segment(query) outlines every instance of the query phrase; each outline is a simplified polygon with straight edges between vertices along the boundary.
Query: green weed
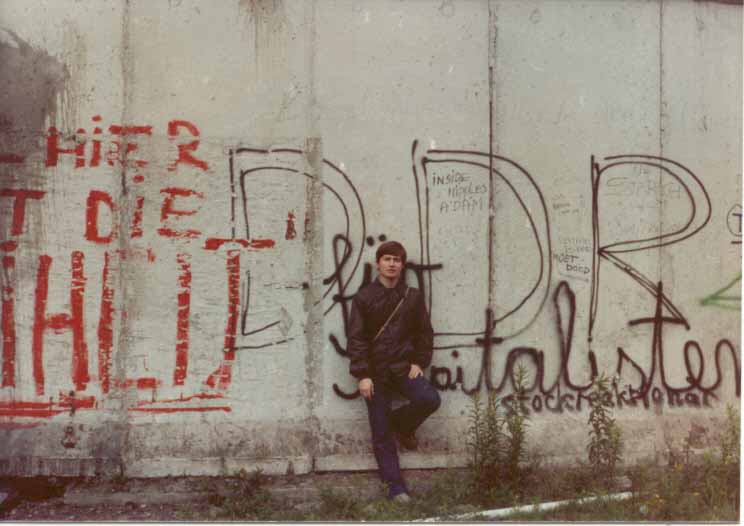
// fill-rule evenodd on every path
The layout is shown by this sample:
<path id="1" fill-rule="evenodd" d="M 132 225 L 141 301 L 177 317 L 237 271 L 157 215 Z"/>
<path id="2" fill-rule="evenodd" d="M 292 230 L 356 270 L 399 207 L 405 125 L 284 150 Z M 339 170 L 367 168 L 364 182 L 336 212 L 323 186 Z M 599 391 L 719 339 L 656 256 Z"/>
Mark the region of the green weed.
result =
<path id="1" fill-rule="evenodd" d="M 234 476 L 235 486 L 229 495 L 221 496 L 215 493 L 208 497 L 210 504 L 219 506 L 217 511 L 216 518 L 223 518 L 233 520 L 257 520 L 271 515 L 277 506 L 271 495 L 264 486 L 266 479 L 260 468 L 250 473 L 242 469 Z"/>
<path id="2" fill-rule="evenodd" d="M 469 428 L 467 434 L 467 448 L 469 455 L 469 484 L 472 496 L 467 501 L 483 504 L 510 504 L 518 501 L 522 498 L 529 473 L 534 470 L 535 464 L 527 453 L 526 446 L 529 419 L 527 411 L 522 403 L 526 394 L 527 372 L 520 364 L 513 378 L 514 392 L 504 399 L 498 397 L 495 392 L 489 391 L 484 404 L 479 393 L 473 394 Z"/>
<path id="3" fill-rule="evenodd" d="M 596 378 L 589 397 L 590 412 L 588 422 L 591 427 L 589 431 L 589 442 L 587 449 L 589 463 L 595 475 L 606 488 L 611 488 L 613 480 L 616 474 L 616 466 L 621 460 L 622 446 L 622 432 L 612 416 L 613 412 L 612 394 L 609 385 L 609 378 L 603 373 L 600 377 Z"/>

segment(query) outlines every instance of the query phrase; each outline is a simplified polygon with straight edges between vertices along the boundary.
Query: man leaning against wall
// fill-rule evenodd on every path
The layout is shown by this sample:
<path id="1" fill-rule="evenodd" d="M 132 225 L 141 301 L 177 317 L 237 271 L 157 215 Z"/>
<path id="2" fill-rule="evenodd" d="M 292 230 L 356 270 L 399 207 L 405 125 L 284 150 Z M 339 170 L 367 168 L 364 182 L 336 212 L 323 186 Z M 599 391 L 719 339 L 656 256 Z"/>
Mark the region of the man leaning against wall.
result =
<path id="1" fill-rule="evenodd" d="M 408 491 L 400 470 L 396 438 L 405 449 L 415 449 L 419 446 L 415 434 L 417 428 L 440 406 L 440 398 L 436 390 L 424 377 L 423 369 L 429 366 L 432 356 L 433 332 L 423 295 L 418 289 L 407 286 L 402 278 L 407 255 L 404 247 L 396 241 L 388 241 L 379 246 L 376 252 L 377 279 L 358 291 L 352 302 L 347 349 L 350 357 L 350 373 L 359 380 L 359 390 L 366 403 L 371 430 L 373 449 L 382 481 L 388 485 L 388 497 L 399 502 L 410 502 Z M 406 404 L 392 411 L 392 400 L 397 395 L 409 400 Z"/>

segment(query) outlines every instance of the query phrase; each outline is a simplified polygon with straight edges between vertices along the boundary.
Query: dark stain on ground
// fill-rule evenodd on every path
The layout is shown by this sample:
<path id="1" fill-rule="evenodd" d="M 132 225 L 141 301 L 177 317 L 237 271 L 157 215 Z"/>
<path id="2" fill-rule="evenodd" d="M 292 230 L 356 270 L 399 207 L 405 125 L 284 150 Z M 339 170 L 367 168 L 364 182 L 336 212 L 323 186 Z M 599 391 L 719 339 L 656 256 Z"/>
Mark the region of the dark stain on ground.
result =
<path id="1" fill-rule="evenodd" d="M 37 477 L 4 477 L 0 478 L 0 492 L 8 495 L 0 504 L 0 520 L 6 517 L 9 512 L 23 502 L 30 501 L 43 501 L 51 499 L 64 497 L 67 486 L 75 480 L 70 478 L 35 476 Z"/>

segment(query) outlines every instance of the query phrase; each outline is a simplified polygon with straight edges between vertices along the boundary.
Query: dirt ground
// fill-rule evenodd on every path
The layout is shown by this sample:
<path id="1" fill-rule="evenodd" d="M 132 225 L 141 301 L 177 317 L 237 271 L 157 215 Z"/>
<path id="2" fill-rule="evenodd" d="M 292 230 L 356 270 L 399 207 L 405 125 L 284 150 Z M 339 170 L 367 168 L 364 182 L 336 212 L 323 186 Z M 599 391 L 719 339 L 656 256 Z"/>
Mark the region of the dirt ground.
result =
<path id="1" fill-rule="evenodd" d="M 136 479 L 114 480 L 34 477 L 23 479 L 0 479 L 0 492 L 9 495 L 0 506 L 0 521 L 86 522 L 125 521 L 148 522 L 218 520 L 220 498 L 234 494 L 242 482 L 234 477 L 170 477 L 154 479 Z M 286 476 L 264 477 L 261 486 L 269 491 L 275 502 L 287 509 L 305 511 L 321 505 L 321 492 L 325 489 L 343 492 L 352 492 L 360 498 L 372 500 L 384 497 L 383 489 L 375 472 L 348 473 L 344 472 Z M 430 475 L 437 470 L 408 470 L 405 476 L 412 491 L 424 491 L 428 486 Z"/>

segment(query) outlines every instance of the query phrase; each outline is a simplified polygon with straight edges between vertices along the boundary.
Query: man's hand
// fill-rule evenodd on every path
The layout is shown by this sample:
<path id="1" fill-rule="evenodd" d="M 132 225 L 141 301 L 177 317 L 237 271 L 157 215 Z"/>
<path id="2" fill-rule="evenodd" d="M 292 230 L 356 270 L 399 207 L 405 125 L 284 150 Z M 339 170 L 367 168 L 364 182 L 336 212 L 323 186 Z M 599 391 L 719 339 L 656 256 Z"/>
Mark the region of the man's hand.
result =
<path id="1" fill-rule="evenodd" d="M 365 378 L 360 380 L 358 385 L 360 393 L 365 399 L 370 400 L 374 394 L 374 387 L 373 382 L 371 378 Z"/>
<path id="2" fill-rule="evenodd" d="M 411 364 L 411 367 L 408 376 L 410 379 L 414 379 L 419 376 L 424 376 L 423 370 L 416 364 Z"/>

